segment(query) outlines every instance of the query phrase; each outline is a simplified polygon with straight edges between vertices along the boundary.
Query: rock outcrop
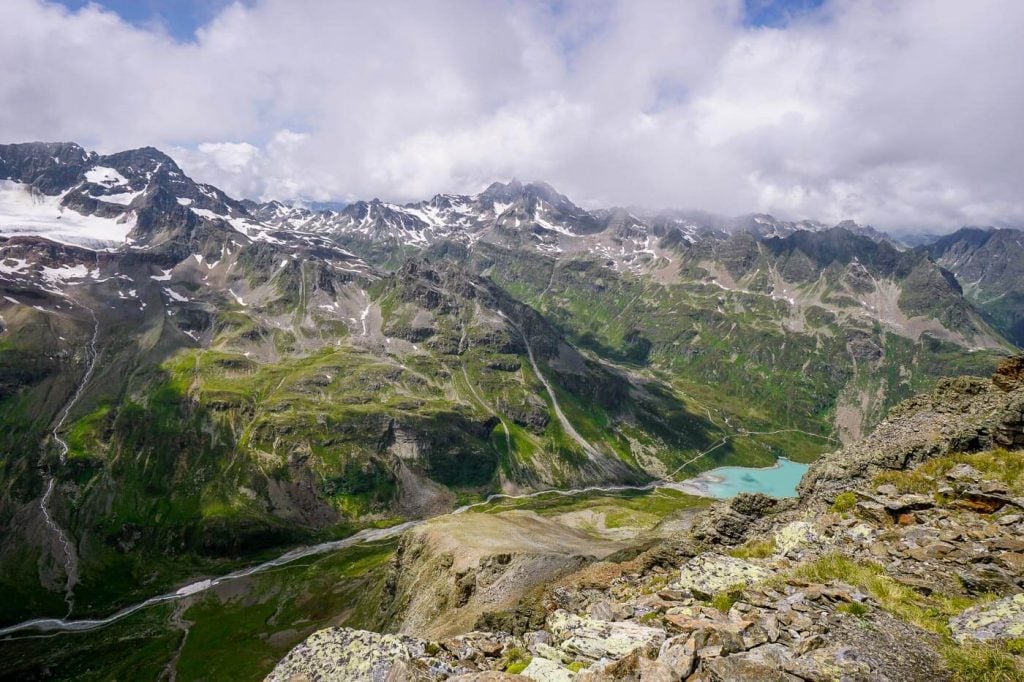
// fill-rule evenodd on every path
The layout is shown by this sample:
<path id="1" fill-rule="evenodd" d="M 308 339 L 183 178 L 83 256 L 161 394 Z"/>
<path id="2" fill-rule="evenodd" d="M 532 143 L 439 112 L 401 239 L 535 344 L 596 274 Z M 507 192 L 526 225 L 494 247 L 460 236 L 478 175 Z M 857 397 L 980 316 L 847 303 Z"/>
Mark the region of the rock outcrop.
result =
<path id="1" fill-rule="evenodd" d="M 427 654 L 426 642 L 398 635 L 382 634 L 345 628 L 331 628 L 316 632 L 289 653 L 276 667 L 267 679 L 272 682 L 311 682 L 315 680 L 366 680 L 376 682 L 404 679 L 398 675 L 413 658 L 423 658 Z"/>
<path id="2" fill-rule="evenodd" d="M 586 564 L 622 549 L 624 543 L 599 539 L 528 511 L 509 511 L 501 514 L 455 515 L 437 518 L 415 529 L 404 537 L 389 571 L 388 581 L 391 601 L 391 622 L 404 633 L 433 637 L 443 637 L 472 629 L 482 616 L 514 609 L 527 590 L 577 570 Z"/>
<path id="3" fill-rule="evenodd" d="M 994 447 L 1017 448 L 1024 446 L 1024 382 L 1021 377 L 1024 360 L 1020 356 L 1003 361 L 992 380 L 972 377 L 960 377 L 941 380 L 931 394 L 917 396 L 897 405 L 871 435 L 815 462 L 801 482 L 799 490 L 802 499 L 815 498 L 830 502 L 836 494 L 862 484 L 881 471 L 907 469 L 927 460 L 952 452 L 974 452 Z"/>
<path id="4" fill-rule="evenodd" d="M 986 604 L 971 608 L 951 620 L 950 625 L 954 638 L 961 642 L 976 640 L 1010 640 L 1024 637 L 1024 593 L 1019 593 L 990 604 Z"/>

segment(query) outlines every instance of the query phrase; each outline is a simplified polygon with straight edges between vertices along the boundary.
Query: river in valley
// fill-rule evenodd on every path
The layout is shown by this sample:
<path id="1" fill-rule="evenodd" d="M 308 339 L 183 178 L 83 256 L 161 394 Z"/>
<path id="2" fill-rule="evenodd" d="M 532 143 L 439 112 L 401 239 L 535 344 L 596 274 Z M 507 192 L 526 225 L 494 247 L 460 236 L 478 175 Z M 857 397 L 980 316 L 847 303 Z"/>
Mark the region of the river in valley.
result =
<path id="1" fill-rule="evenodd" d="M 796 487 L 808 466 L 781 457 L 774 466 L 761 468 L 730 466 L 716 468 L 681 482 L 654 482 L 640 486 L 592 486 L 578 489 L 538 491 L 520 495 L 491 495 L 487 500 L 455 509 L 451 514 L 459 514 L 487 506 L 495 501 L 537 498 L 553 495 L 578 496 L 597 493 L 613 494 L 669 488 L 692 495 L 725 499 L 744 492 L 765 494 L 775 497 L 792 497 L 796 495 Z M 148 607 L 178 600 L 226 583 L 284 566 L 297 560 L 371 542 L 377 542 L 397 536 L 423 521 L 413 520 L 386 529 L 366 529 L 344 539 L 293 549 L 272 560 L 214 578 L 202 579 L 171 592 L 155 596 L 125 608 L 104 618 L 84 619 L 38 618 L 0 628 L 0 638 L 27 631 L 44 632 L 81 632 L 101 628 Z"/>

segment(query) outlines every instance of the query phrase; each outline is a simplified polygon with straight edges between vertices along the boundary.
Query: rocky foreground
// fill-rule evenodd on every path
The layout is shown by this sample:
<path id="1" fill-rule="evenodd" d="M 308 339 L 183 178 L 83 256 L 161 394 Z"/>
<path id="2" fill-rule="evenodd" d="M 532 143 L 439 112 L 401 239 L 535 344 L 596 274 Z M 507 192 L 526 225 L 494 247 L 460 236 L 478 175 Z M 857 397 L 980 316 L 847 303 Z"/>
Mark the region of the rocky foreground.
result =
<path id="1" fill-rule="evenodd" d="M 688 532 L 625 561 L 596 562 L 550 584 L 534 602 L 519 604 L 523 618 L 506 618 L 510 632 L 474 632 L 437 641 L 333 627 L 313 634 L 278 664 L 268 679 L 283 682 L 324 680 L 421 681 L 533 680 L 537 682 L 628 680 L 1024 680 L 1024 365 L 1024 357 L 1006 362 L 992 380 L 960 378 L 943 381 L 932 393 L 898 405 L 869 438 L 824 457 L 805 475 L 799 499 L 779 501 L 746 494 L 702 512 Z"/>

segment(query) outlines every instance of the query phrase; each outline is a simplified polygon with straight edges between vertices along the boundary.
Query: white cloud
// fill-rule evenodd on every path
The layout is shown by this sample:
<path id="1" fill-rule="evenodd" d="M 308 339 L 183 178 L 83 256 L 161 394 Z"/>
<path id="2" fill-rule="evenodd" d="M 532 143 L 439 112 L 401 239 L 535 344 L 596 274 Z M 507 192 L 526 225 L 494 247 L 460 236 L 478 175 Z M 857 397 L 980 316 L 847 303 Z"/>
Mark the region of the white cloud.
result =
<path id="1" fill-rule="evenodd" d="M 834 220 L 850 217 L 888 228 L 951 228 L 966 223 L 1024 223 L 1024 138 L 1018 130 L 1024 117 L 1024 5 L 1013 0 L 904 0 L 900 2 L 836 0 L 780 29 L 744 27 L 741 1 L 575 0 L 548 4 L 521 1 L 349 3 L 273 0 L 228 6 L 189 43 L 177 43 L 163 31 L 132 26 L 94 5 L 74 14 L 39 0 L 6 0 L 0 4 L 0 58 L 7 67 L 0 81 L 0 128 L 6 141 L 69 138 L 106 151 L 152 143 L 171 152 L 193 176 L 248 197 L 417 199 L 440 191 L 474 191 L 496 178 L 545 179 L 574 198 L 590 202 L 703 208 L 727 213 L 758 211 Z"/>
<path id="2" fill-rule="evenodd" d="M 257 158 L 260 152 L 258 148 L 248 143 L 232 143 L 228 142 L 214 143 L 206 143 L 198 144 L 198 150 L 200 154 L 207 157 L 219 170 L 231 173 L 241 173 Z"/>

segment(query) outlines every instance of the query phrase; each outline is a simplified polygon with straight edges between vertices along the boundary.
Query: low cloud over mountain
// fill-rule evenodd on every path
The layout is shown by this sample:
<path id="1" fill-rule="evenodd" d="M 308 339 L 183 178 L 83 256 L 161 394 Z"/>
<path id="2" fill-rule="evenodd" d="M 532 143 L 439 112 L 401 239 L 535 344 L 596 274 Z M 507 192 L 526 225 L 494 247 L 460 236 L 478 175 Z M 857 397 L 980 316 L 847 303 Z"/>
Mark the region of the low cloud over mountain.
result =
<path id="1" fill-rule="evenodd" d="M 151 144 L 170 150 L 190 174 L 242 197 L 336 200 L 373 196 L 401 202 L 444 191 L 472 192 L 496 177 L 546 178 L 586 204 L 694 207 L 727 213 L 768 212 L 791 219 L 854 220 L 888 229 L 948 231 L 965 224 L 1019 225 L 1024 215 L 1019 189 L 1024 181 L 1024 140 L 1017 131 L 1024 114 L 1023 4 L 1006 1 L 971 3 L 941 1 L 796 3 L 796 11 L 779 2 L 767 26 L 762 2 L 616 2 L 349 3 L 264 1 L 228 5 L 189 36 L 115 13 L 116 5 L 102 2 L 75 9 L 45 0 L 9 0 L 0 7 L 0 54 L 8 68 L 0 85 L 0 127 L 6 140 L 74 139 L 105 152 Z"/>

